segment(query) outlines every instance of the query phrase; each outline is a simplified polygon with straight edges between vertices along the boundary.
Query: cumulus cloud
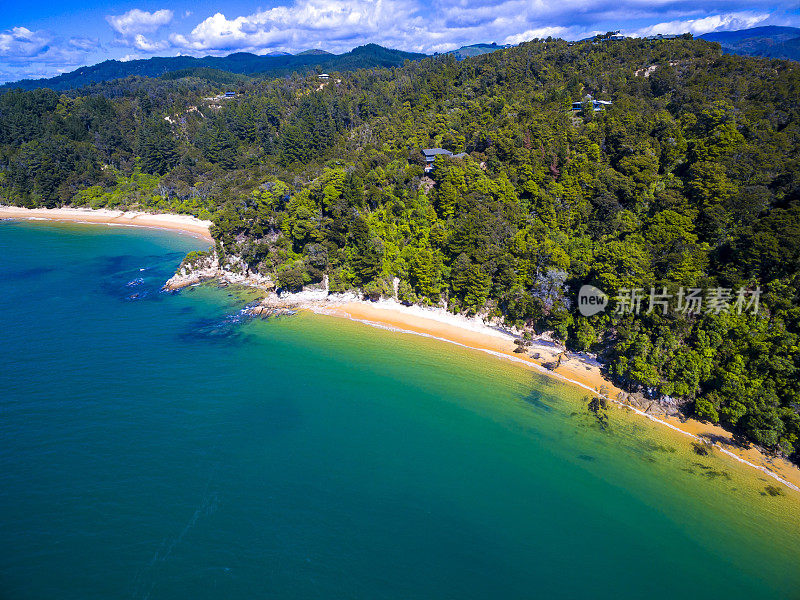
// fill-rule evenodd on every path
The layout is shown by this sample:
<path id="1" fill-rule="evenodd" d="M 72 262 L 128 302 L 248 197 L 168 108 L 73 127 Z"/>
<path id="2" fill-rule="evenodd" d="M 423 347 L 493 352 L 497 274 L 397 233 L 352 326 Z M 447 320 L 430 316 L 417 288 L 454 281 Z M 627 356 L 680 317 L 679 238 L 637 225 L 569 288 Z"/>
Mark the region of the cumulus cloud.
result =
<path id="1" fill-rule="evenodd" d="M 755 14 L 747 12 L 737 12 L 728 14 L 714 15 L 702 18 L 683 20 L 678 20 L 660 23 L 637 30 L 635 34 L 641 36 L 660 34 L 691 33 L 697 35 L 717 31 L 724 31 L 744 29 L 756 26 L 764 22 L 770 17 L 770 13 Z"/>
<path id="2" fill-rule="evenodd" d="M 222 54 L 233 51 L 263 52 L 273 50 L 294 52 L 312 47 L 321 47 L 334 52 L 346 51 L 357 45 L 370 42 L 406 50 L 425 52 L 440 52 L 477 42 L 493 42 L 515 44 L 535 38 L 558 37 L 578 39 L 609 30 L 628 27 L 628 31 L 640 35 L 683 32 L 704 33 L 709 31 L 750 27 L 769 17 L 769 12 L 755 10 L 760 6 L 768 6 L 769 0 L 749 0 L 754 12 L 736 11 L 742 0 L 717 0 L 714 11 L 699 9 L 693 0 L 514 0 L 355 0 L 295 0 L 250 15 L 232 16 L 219 12 L 201 21 L 189 33 L 174 33 L 169 36 L 170 44 L 175 48 L 192 53 Z"/>
<path id="3" fill-rule="evenodd" d="M 548 37 L 564 37 L 568 30 L 567 28 L 559 26 L 553 27 L 545 27 L 533 29 L 530 29 L 521 33 L 507 36 L 504 40 L 505 43 L 514 45 L 534 39 L 545 39 Z"/>
<path id="4" fill-rule="evenodd" d="M 19 63 L 69 66 L 78 64 L 85 58 L 87 53 L 99 47 L 99 42 L 95 39 L 83 37 L 76 37 L 66 40 L 56 37 L 44 30 L 34 31 L 24 27 L 15 27 L 9 30 L 0 31 L 0 62 L 7 63 Z"/>
<path id="5" fill-rule="evenodd" d="M 109 15 L 105 18 L 115 32 L 124 38 L 134 38 L 138 35 L 152 33 L 154 33 L 171 22 L 173 17 L 173 12 L 167 9 L 163 9 L 152 12 L 153 13 L 137 9 L 133 9 L 121 15 Z"/>
<path id="6" fill-rule="evenodd" d="M 34 31 L 24 27 L 15 27 L 8 30 L 0 31 L 0 81 L 14 80 L 24 78 L 47 76 L 70 70 L 84 63 L 90 53 L 101 47 L 97 39 L 85 37 L 75 37 L 64 39 L 56 36 L 45 30 Z"/>
<path id="7" fill-rule="evenodd" d="M 412 30 L 422 25 L 422 19 L 414 14 L 418 7 L 414 2 L 398 0 L 299 0 L 290 6 L 279 6 L 246 16 L 241 16 L 230 19 L 220 12 L 200 22 L 188 35 L 174 34 L 169 38 L 174 46 L 195 51 L 216 51 L 249 50 L 269 48 L 306 48 L 324 42 L 327 47 L 337 49 L 344 45 L 353 46 L 352 40 L 358 41 L 384 36 L 393 32 L 402 35 L 402 30 Z"/>
<path id="8" fill-rule="evenodd" d="M 47 51 L 52 38 L 46 32 L 40 31 L 32 31 L 24 27 L 15 27 L 0 33 L 0 56 L 7 60 L 24 60 L 36 57 Z"/>
<path id="9" fill-rule="evenodd" d="M 554 25 L 553 20 L 557 17 L 572 23 L 588 4 L 583 0 L 541 0 L 532 3 L 528 0 L 488 0 L 467 3 L 460 0 L 434 0 L 430 3 L 413 0 L 296 0 L 291 4 L 281 5 L 245 16 L 229 17 L 219 12 L 203 20 L 187 34 L 174 33 L 168 38 L 173 46 L 195 53 L 221 53 L 233 51 L 263 52 L 270 50 L 296 51 L 312 47 L 321 47 L 336 52 L 346 51 L 357 45 L 370 42 L 406 50 L 425 52 L 442 52 L 475 42 L 489 42 L 516 43 L 537 37 L 558 36 L 578 37 L 587 31 L 587 27 Z M 629 0 L 638 3 L 643 0 Z"/>
<path id="10" fill-rule="evenodd" d="M 153 39 L 147 36 L 154 34 L 171 23 L 173 16 L 173 11 L 166 9 L 157 10 L 153 12 L 144 11 L 139 9 L 133 9 L 121 15 L 107 15 L 106 20 L 117 35 L 114 45 L 133 48 L 139 51 L 152 54 L 168 49 L 170 45 L 168 41 Z"/>
<path id="11" fill-rule="evenodd" d="M 141 51 L 152 53 L 160 51 L 169 48 L 169 43 L 165 41 L 154 41 L 149 39 L 142 34 L 137 34 L 133 39 L 131 43 L 132 46 Z"/>

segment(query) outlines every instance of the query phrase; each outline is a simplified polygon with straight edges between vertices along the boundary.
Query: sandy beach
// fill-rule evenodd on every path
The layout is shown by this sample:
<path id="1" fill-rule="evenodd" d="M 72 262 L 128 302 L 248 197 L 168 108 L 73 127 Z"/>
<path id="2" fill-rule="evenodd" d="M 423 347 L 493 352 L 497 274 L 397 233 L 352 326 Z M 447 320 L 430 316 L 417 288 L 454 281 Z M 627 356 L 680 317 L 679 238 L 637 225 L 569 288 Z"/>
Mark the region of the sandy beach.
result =
<path id="1" fill-rule="evenodd" d="M 299 301 L 298 307 L 322 314 L 354 320 L 373 326 L 432 338 L 474 349 L 511 361 L 562 381 L 605 396 L 617 410 L 632 411 L 658 424 L 675 435 L 687 436 L 706 443 L 712 443 L 731 459 L 758 470 L 789 488 L 800 492 L 800 469 L 785 459 L 768 456 L 754 447 L 742 448 L 735 444 L 731 433 L 718 426 L 690 419 L 683 421 L 674 417 L 653 415 L 625 402 L 620 390 L 604 377 L 599 363 L 591 358 L 573 354 L 564 354 L 560 347 L 545 341 L 534 341 L 526 354 L 516 353 L 513 335 L 488 326 L 478 319 L 452 315 L 440 309 L 433 309 L 416 306 L 406 306 L 391 300 L 375 302 L 362 301 L 350 296 L 331 296 L 327 300 L 310 298 Z"/>
<path id="2" fill-rule="evenodd" d="M 133 211 L 117 211 L 105 209 L 73 208 L 39 209 L 29 209 L 18 207 L 0 205 L 0 219 L 51 220 L 55 221 L 143 227 L 180 231 L 213 243 L 210 233 L 211 222 L 198 219 L 188 215 L 164 214 L 155 214 Z"/>
<path id="3" fill-rule="evenodd" d="M 721 452 L 760 471 L 790 488 L 800 492 L 800 468 L 783 459 L 770 457 L 755 448 L 741 448 L 734 443 L 732 435 L 721 427 L 689 419 L 684 421 L 674 417 L 649 414 L 640 408 L 626 404 L 621 390 L 604 377 L 599 363 L 589 357 L 564 352 L 562 348 L 546 339 L 534 340 L 525 353 L 515 353 L 514 335 L 483 323 L 481 319 L 449 314 L 442 309 L 403 305 L 393 300 L 364 301 L 352 294 L 328 295 L 323 292 L 304 292 L 281 297 L 277 305 L 310 310 L 317 313 L 358 321 L 370 325 L 437 339 L 481 351 L 516 363 L 565 382 L 604 396 L 620 409 L 633 411 L 679 434 L 714 443 Z M 213 243 L 210 233 L 211 222 L 186 215 L 163 214 L 83 208 L 31 209 L 0 205 L 0 219 L 29 219 L 155 228 L 179 231 Z"/>

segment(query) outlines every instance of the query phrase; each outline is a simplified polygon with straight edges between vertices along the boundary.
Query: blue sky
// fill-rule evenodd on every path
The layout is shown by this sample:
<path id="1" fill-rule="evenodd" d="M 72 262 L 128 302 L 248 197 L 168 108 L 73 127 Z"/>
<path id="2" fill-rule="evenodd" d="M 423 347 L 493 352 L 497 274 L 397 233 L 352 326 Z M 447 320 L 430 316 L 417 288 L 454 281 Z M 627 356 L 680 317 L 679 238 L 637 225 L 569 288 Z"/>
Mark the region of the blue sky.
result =
<path id="1" fill-rule="evenodd" d="M 686 0 L 277 0 L 259 4 L 241 1 L 180 0 L 144 2 L 76 0 L 70 3 L 43 0 L 36 2 L 6 2 L 0 13 L 0 81 L 51 76 L 110 58 L 125 60 L 154 56 L 195 55 L 223 55 L 236 51 L 262 53 L 320 48 L 339 53 L 368 42 L 411 51 L 431 53 L 479 42 L 515 43 L 547 35 L 572 39 L 617 29 L 628 35 L 691 32 L 695 34 L 773 24 L 800 26 L 800 0 L 791 2 L 718 0 L 702 4 Z"/>

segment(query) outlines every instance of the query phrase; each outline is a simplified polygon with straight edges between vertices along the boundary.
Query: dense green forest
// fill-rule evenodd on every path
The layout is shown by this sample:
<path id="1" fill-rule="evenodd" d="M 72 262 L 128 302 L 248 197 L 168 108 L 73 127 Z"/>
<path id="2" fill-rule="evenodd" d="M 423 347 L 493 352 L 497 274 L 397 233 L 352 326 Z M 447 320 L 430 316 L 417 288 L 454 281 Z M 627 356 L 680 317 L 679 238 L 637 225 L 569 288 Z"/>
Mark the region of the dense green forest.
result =
<path id="1" fill-rule="evenodd" d="M 27 206 L 80 205 L 183 212 L 214 220 L 213 234 L 221 257 L 240 256 L 247 269 L 269 275 L 284 289 L 297 289 L 328 276 L 331 290 L 361 289 L 366 296 L 392 295 L 396 276 L 402 301 L 444 305 L 453 311 L 488 314 L 529 330 L 551 331 L 571 349 L 598 352 L 619 385 L 654 397 L 669 396 L 702 419 L 718 422 L 766 448 L 798 458 L 800 420 L 800 64 L 724 55 L 718 45 L 686 37 L 670 41 L 608 40 L 572 44 L 559 40 L 538 40 L 461 61 L 446 55 L 406 63 L 403 67 L 336 73 L 326 82 L 307 75 L 237 82 L 237 98 L 223 103 L 203 99 L 225 90 L 202 78 L 117 80 L 64 95 L 45 89 L 0 95 L 0 196 L 4 202 Z M 586 318 L 576 309 L 576 292 L 584 284 L 594 285 L 613 297 L 630 288 L 761 289 L 759 312 L 718 311 L 616 314 L 612 309 Z M 420 149 L 430 146 L 469 154 L 463 158 L 440 157 L 427 177 Z M 569 109 L 588 94 L 614 103 L 603 111 Z"/>

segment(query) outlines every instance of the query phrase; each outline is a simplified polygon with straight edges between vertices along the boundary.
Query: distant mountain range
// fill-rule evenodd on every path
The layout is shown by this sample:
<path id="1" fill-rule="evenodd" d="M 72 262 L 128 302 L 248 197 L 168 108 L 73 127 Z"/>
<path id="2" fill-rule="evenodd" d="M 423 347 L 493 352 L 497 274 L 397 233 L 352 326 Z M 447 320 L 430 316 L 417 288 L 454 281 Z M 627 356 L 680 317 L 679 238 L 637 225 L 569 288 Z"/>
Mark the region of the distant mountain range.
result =
<path id="1" fill-rule="evenodd" d="M 743 55 L 796 60 L 800 60 L 800 28 L 775 26 L 766 26 L 734 31 L 719 32 L 704 34 L 698 38 L 720 43 L 725 52 Z"/>
<path id="2" fill-rule="evenodd" d="M 208 56 L 200 58 L 187 56 L 151 58 L 127 61 L 109 60 L 51 78 L 32 80 L 28 79 L 1 85 L 0 92 L 18 88 L 26 90 L 44 88 L 62 91 L 79 88 L 97 83 L 133 76 L 177 78 L 195 76 L 220 85 L 234 84 L 250 77 L 275 77 L 294 72 L 318 70 L 329 71 L 344 71 L 368 68 L 401 66 L 407 60 L 418 60 L 428 55 L 385 48 L 376 44 L 368 44 L 338 55 L 319 49 L 307 50 L 296 55 L 276 51 L 265 55 L 240 52 L 221 57 Z M 750 56 L 800 60 L 800 27 L 765 26 L 741 30 L 703 34 L 698 38 L 721 44 L 724 52 Z M 445 52 L 461 60 L 511 47 L 507 45 L 480 43 Z"/>
<path id="3" fill-rule="evenodd" d="M 451 54 L 455 56 L 457 60 L 462 60 L 466 58 L 493 52 L 502 49 L 512 47 L 509 45 L 499 45 L 495 43 L 489 44 L 481 43 L 465 46 L 458 49 L 446 52 L 444 54 Z"/>
<path id="4" fill-rule="evenodd" d="M 343 71 L 368 68 L 401 66 L 407 60 L 417 60 L 427 55 L 385 48 L 375 44 L 366 44 L 338 56 L 322 50 L 309 50 L 296 55 L 277 53 L 262 56 L 249 53 L 236 53 L 223 57 L 208 56 L 200 58 L 187 56 L 163 57 L 126 61 L 108 60 L 92 66 L 83 67 L 52 78 L 19 81 L 0 86 L 0 91 L 20 88 L 25 90 L 45 88 L 61 91 L 83 87 L 92 84 L 135 75 L 151 77 L 168 76 L 172 78 L 179 76 L 186 77 L 194 75 L 214 80 L 225 81 L 225 74 L 234 74 L 250 76 L 279 76 L 291 72 L 317 69 L 335 71 Z M 237 78 L 228 76 L 227 80 L 232 81 Z"/>

